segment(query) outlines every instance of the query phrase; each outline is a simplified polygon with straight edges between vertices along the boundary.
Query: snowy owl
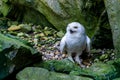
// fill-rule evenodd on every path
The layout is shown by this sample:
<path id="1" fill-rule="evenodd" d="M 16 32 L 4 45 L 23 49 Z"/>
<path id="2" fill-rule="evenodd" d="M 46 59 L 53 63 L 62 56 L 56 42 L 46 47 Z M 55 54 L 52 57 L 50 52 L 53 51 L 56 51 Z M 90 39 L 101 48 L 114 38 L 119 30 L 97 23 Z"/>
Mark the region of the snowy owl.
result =
<path id="1" fill-rule="evenodd" d="M 89 54 L 90 50 L 90 38 L 86 35 L 85 30 L 85 28 L 80 23 L 76 22 L 73 22 L 67 25 L 66 33 L 62 39 L 61 38 L 60 47 L 59 48 L 61 53 L 67 52 L 68 56 L 68 58 L 70 61 L 78 63 L 81 67 L 85 67 L 84 66 L 82 63 L 82 59 L 79 57 L 83 54 L 81 53 L 86 50 L 86 52 L 88 52 Z M 74 55 L 75 54 L 74 60 L 72 56 L 73 55 Z"/>

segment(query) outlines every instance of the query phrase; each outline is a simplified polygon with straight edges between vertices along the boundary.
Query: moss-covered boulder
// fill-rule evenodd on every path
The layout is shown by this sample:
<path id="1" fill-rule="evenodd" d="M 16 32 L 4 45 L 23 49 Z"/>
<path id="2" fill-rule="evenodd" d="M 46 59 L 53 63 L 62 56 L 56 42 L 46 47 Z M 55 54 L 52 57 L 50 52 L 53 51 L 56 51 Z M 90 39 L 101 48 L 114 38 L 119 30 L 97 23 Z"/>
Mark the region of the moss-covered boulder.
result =
<path id="1" fill-rule="evenodd" d="M 107 64 L 99 62 L 98 63 L 94 63 L 93 65 L 88 68 L 81 68 L 77 65 L 73 63 L 67 59 L 63 59 L 65 60 L 61 60 L 57 61 L 57 60 L 46 61 L 40 64 L 35 66 L 39 66 L 40 65 L 40 67 L 42 67 L 52 71 L 55 71 L 65 73 L 72 75 L 80 76 L 83 75 L 81 76 L 86 76 L 96 80 L 106 80 L 113 79 L 117 76 L 117 72 L 115 67 L 112 65 Z"/>
<path id="2" fill-rule="evenodd" d="M 12 76 L 13 73 L 15 73 L 26 66 L 30 65 L 31 64 L 36 61 L 41 60 L 41 54 L 40 54 L 35 50 L 31 47 L 26 44 L 28 43 L 26 43 L 21 40 L 16 40 L 18 39 L 11 36 L 10 38 L 10 36 L 6 36 L 0 33 L 0 79 L 6 78 L 8 75 L 8 78 L 10 74 Z"/>
<path id="3" fill-rule="evenodd" d="M 109 24 L 107 18 L 107 16 L 103 16 L 106 14 L 104 10 L 105 9 L 103 0 L 95 1 L 97 0 L 72 0 L 68 1 L 64 0 L 45 0 L 7 0 L 3 0 L 2 3 L 3 6 L 0 8 L 2 13 L 7 17 L 13 20 L 16 20 L 24 22 L 30 22 L 38 24 L 41 24 L 43 26 L 53 26 L 57 29 L 60 30 L 64 30 L 66 29 L 66 25 L 71 22 L 75 21 L 79 22 L 85 26 L 87 31 L 88 35 L 92 37 L 94 33 L 95 34 L 96 33 L 100 26 L 106 26 L 101 22 L 103 22 L 102 18 L 104 18 L 104 23 Z M 109 27 L 108 25 L 107 27 Z"/>
<path id="4" fill-rule="evenodd" d="M 99 62 L 100 63 L 94 63 L 90 68 L 86 69 L 84 69 L 85 73 L 84 75 L 86 75 L 86 74 L 92 77 L 96 80 L 107 80 L 114 79 L 116 77 L 117 73 L 117 72 L 114 66 L 112 65 L 110 65 Z"/>
<path id="5" fill-rule="evenodd" d="M 88 36 L 92 38 L 93 43 L 93 47 L 102 48 L 113 48 L 112 41 L 111 31 L 107 15 L 104 4 L 103 0 L 72 0 L 68 1 L 64 0 L 27 0 L 2 0 L 2 5 L 0 8 L 0 12 L 6 17 L 12 20 L 16 20 L 20 22 L 25 22 L 30 23 L 39 24 L 44 27 L 46 26 L 51 27 L 53 27 L 59 30 L 65 31 L 66 27 L 68 23 L 76 21 L 79 22 L 85 26 L 86 30 Z M 108 46 L 107 44 L 112 44 Z M 94 35 L 94 39 L 93 37 Z"/>
<path id="6" fill-rule="evenodd" d="M 16 77 L 17 79 L 18 80 L 94 80 L 92 79 L 87 77 L 75 76 L 65 74 L 53 72 L 47 70 L 42 68 L 34 67 L 28 67 L 24 69 L 18 73 Z"/>
<path id="7" fill-rule="evenodd" d="M 26 68 L 19 72 L 16 77 L 18 80 L 44 80 L 48 79 L 49 75 L 49 71 L 45 69 L 34 67 L 29 67 L 27 68 Z"/>
<path id="8" fill-rule="evenodd" d="M 115 56 L 118 58 L 120 58 L 120 44 L 119 46 L 120 42 L 120 18 L 119 20 L 120 16 L 120 1 L 118 0 L 104 0 L 108 15 L 111 28 L 112 29 L 113 39 L 114 46 L 116 50 L 117 55 Z"/>
<path id="9" fill-rule="evenodd" d="M 53 60 L 45 61 L 37 65 L 34 66 L 39 66 L 47 69 L 53 71 L 61 72 L 65 73 L 69 73 L 70 71 L 76 67 L 77 67 L 77 66 L 67 59 L 63 59 L 65 60 Z"/>

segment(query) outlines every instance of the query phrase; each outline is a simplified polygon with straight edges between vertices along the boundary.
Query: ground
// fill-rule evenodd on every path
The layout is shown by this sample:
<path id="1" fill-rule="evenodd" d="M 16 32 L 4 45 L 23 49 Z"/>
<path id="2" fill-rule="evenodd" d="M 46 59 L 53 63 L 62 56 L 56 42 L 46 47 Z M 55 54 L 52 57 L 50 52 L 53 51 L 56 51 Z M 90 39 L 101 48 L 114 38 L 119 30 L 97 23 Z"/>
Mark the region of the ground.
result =
<path id="1" fill-rule="evenodd" d="M 48 27 L 44 27 L 44 28 L 39 25 L 27 24 L 19 24 L 17 25 L 12 25 L 7 29 L 1 29 L 1 33 L 6 34 L 10 34 L 19 38 L 26 41 L 36 49 L 40 52 L 39 53 L 43 55 L 42 58 L 44 60 L 60 60 L 66 58 L 67 58 L 67 54 L 65 53 L 66 54 L 61 54 L 57 48 L 54 46 L 59 43 L 61 39 L 64 34 L 62 31 L 58 31 L 54 29 Z M 107 61 L 115 59 L 115 56 L 114 49 L 91 49 L 91 57 L 87 58 L 84 59 L 83 63 L 84 64 L 88 66 L 90 66 L 92 63 L 100 61 L 104 62 L 108 62 Z M 82 57 L 84 58 L 84 56 Z"/>

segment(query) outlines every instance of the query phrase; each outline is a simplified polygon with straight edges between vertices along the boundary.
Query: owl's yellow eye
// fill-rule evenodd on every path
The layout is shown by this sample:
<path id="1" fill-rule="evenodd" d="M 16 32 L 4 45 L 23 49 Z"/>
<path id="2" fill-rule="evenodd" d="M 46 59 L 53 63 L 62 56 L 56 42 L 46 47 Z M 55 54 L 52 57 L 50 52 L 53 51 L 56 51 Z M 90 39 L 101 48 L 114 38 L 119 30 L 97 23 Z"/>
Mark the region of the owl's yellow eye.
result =
<path id="1" fill-rule="evenodd" d="M 75 26 L 73 27 L 76 29 L 79 27 Z"/>

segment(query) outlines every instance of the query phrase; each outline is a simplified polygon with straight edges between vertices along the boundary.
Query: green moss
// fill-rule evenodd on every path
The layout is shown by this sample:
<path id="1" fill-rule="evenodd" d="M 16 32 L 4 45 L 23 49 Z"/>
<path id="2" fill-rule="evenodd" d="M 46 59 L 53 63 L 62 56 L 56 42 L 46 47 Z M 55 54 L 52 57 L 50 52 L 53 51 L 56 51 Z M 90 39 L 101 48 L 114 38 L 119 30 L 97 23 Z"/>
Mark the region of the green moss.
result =
<path id="1" fill-rule="evenodd" d="M 112 79 L 116 77 L 117 73 L 117 72 L 114 66 L 112 65 L 110 65 L 102 63 L 98 62 L 100 63 L 94 63 L 90 68 L 86 69 L 84 69 L 84 75 L 87 75 L 92 77 L 96 80 L 103 80 Z M 83 75 L 83 74 L 82 73 L 82 75 Z"/>
<path id="2" fill-rule="evenodd" d="M 15 45 L 16 48 L 20 48 L 18 47 L 22 46 L 30 50 L 31 50 L 32 54 L 35 54 L 37 52 L 33 50 L 33 49 L 26 45 L 22 42 L 18 41 L 20 40 L 10 38 L 6 36 L 5 36 L 2 34 L 0 34 L 1 40 L 0 38 L 0 42 L 2 46 L 2 50 L 3 50 L 12 46 L 13 45 Z"/>
<path id="3" fill-rule="evenodd" d="M 46 26 L 53 27 L 64 32 L 65 32 L 66 27 L 68 23 L 77 21 L 78 22 L 79 22 L 85 26 L 87 34 L 89 37 L 93 37 L 93 36 L 97 30 L 97 28 L 101 26 L 103 25 L 97 21 L 99 20 L 100 15 L 104 9 L 103 1 L 79 1 L 72 1 L 74 2 L 66 1 L 53 1 L 53 3 L 49 2 L 50 1 L 38 0 L 10 0 L 11 6 L 12 4 L 12 9 L 9 14 L 6 11 L 8 11 L 6 8 L 6 10 L 4 15 L 8 15 L 9 17 L 13 19 L 14 18 L 17 20 L 24 22 L 28 22 L 32 23 L 39 24 L 42 26 Z M 99 7 L 101 6 L 96 4 L 101 4 L 103 8 Z M 97 25 L 100 24 L 101 24 L 100 26 Z M 97 7 L 97 9 L 94 8 Z M 18 5 L 15 5 L 16 4 Z M 25 13 L 22 13 L 23 12 Z"/>
<path id="4" fill-rule="evenodd" d="M 48 80 L 49 72 L 48 70 L 41 68 L 37 68 L 29 67 L 27 68 L 26 68 L 22 71 L 18 73 L 16 77 L 17 79 L 18 80 L 27 80 L 25 79 L 32 80 Z"/>
<path id="5" fill-rule="evenodd" d="M 9 5 L 5 3 L 4 2 L 0 8 L 1 13 L 5 16 L 7 16 L 10 11 L 12 6 Z"/>
<path id="6" fill-rule="evenodd" d="M 41 60 L 41 55 L 36 53 L 39 53 L 31 47 L 25 44 L 23 41 L 17 40 L 17 38 L 14 38 L 9 36 L 9 37 L 4 35 L 0 33 L 0 73 L 1 71 L 0 75 L 0 79 L 2 79 L 11 74 L 12 75 L 14 71 L 18 70 L 32 63 L 37 60 Z"/>
<path id="7" fill-rule="evenodd" d="M 16 78 L 18 79 L 16 80 L 34 80 L 32 79 L 37 80 L 93 80 L 93 79 L 86 77 L 78 76 L 74 76 L 60 73 L 54 72 L 49 71 L 43 68 L 33 67 L 28 67 L 24 69 L 18 73 Z"/>
<path id="8" fill-rule="evenodd" d="M 112 79 L 116 77 L 117 76 L 117 72 L 114 66 L 113 65 L 105 64 L 100 62 L 92 64 L 93 65 L 88 68 L 81 68 L 78 66 L 74 64 L 70 61 L 67 59 L 63 59 L 65 60 L 54 60 L 46 61 L 41 64 L 40 63 L 41 67 L 48 69 L 49 70 L 65 73 L 67 73 L 71 75 L 82 76 L 80 75 L 85 76 L 92 78 L 96 80 L 103 80 Z"/>

